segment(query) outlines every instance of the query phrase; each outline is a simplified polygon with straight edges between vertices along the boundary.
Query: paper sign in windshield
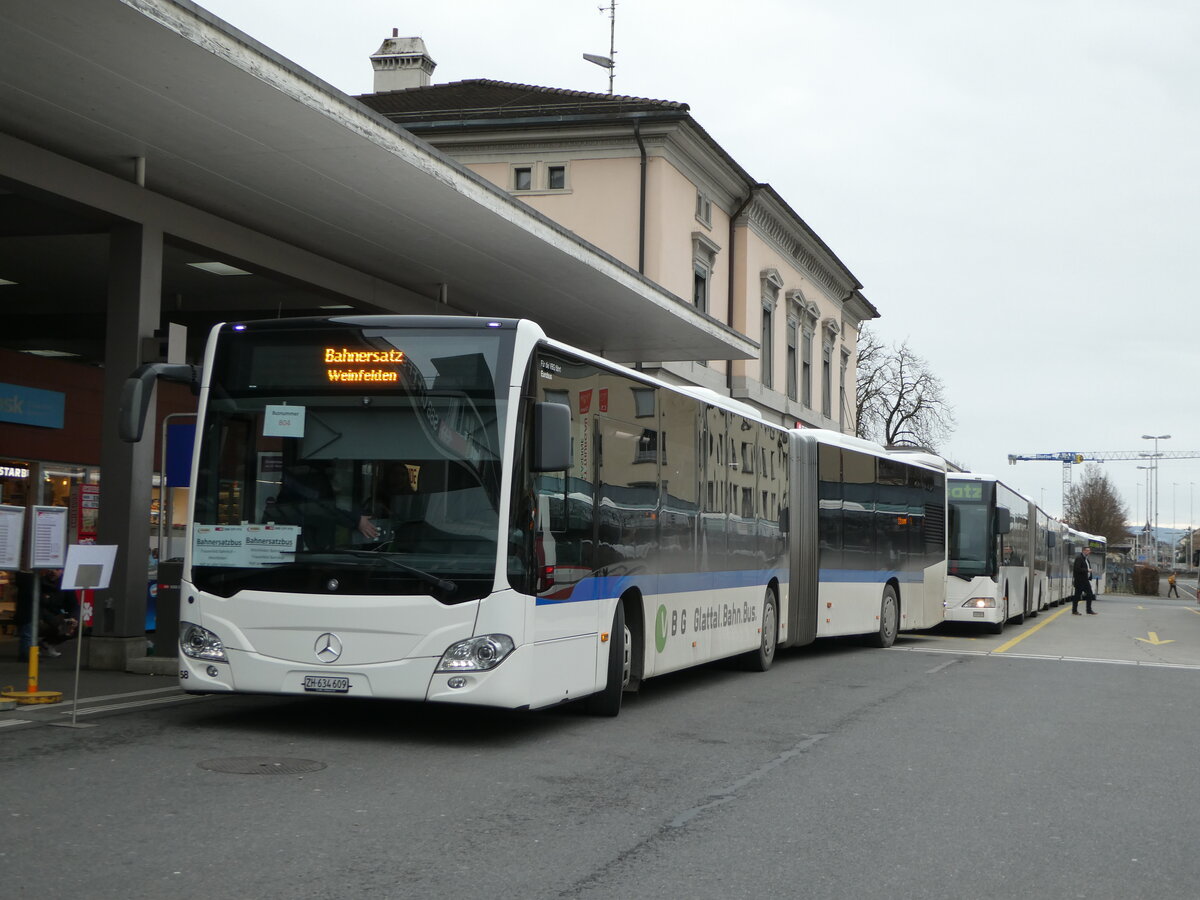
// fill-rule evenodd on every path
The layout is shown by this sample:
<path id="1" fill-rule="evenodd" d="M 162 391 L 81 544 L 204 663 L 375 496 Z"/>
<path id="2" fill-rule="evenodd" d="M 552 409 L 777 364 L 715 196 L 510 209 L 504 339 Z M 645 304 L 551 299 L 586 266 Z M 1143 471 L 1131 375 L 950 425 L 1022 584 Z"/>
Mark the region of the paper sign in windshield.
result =
<path id="1" fill-rule="evenodd" d="M 293 525 L 256 525 L 197 525 L 194 530 L 193 553 L 192 564 L 197 565 L 245 568 L 262 567 L 282 564 L 293 560 L 301 528 Z"/>
<path id="2" fill-rule="evenodd" d="M 263 435 L 267 436 L 300 438 L 304 436 L 305 422 L 305 407 L 288 405 L 268 405 L 264 411 Z"/>

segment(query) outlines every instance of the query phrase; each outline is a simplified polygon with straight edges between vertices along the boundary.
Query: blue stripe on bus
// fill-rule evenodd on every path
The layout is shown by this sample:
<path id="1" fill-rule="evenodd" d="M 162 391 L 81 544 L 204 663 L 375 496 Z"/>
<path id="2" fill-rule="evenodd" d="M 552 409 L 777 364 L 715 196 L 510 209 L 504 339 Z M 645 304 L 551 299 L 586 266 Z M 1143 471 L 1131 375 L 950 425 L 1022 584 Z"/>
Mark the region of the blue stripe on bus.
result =
<path id="1" fill-rule="evenodd" d="M 772 577 L 787 581 L 784 570 L 734 570 L 714 572 L 698 572 L 649 575 L 642 573 L 627 575 L 584 578 L 572 589 L 564 585 L 563 591 L 571 591 L 566 597 L 545 596 L 537 598 L 536 605 L 551 605 L 617 598 L 629 587 L 657 580 L 659 594 L 686 593 L 743 588 L 766 584 Z M 820 582 L 851 584 L 882 584 L 891 579 L 904 583 L 920 583 L 925 579 L 922 571 L 901 572 L 897 571 L 831 569 L 821 569 Z"/>
<path id="2" fill-rule="evenodd" d="M 546 596 L 537 598 L 536 605 L 549 605 L 562 603 L 581 602 L 619 597 L 628 587 L 644 584 L 648 581 L 658 581 L 658 593 L 665 594 L 735 589 L 765 584 L 772 578 L 785 578 L 783 570 L 735 570 L 715 572 L 672 573 L 659 575 L 642 573 L 627 575 L 586 578 L 577 584 L 568 596 L 560 597 Z"/>

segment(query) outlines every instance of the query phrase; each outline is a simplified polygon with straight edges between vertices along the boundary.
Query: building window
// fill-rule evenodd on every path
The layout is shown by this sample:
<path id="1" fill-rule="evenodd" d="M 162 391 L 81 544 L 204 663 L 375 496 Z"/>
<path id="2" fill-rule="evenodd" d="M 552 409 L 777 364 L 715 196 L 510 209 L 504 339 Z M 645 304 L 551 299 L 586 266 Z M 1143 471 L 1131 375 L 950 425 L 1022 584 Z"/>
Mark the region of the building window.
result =
<path id="1" fill-rule="evenodd" d="M 773 348 L 774 340 L 773 323 L 774 311 L 778 302 L 783 283 L 778 271 L 772 268 L 762 270 L 760 274 L 761 300 L 762 310 L 760 360 L 761 364 L 760 381 L 765 388 L 773 387 L 773 373 L 774 359 Z"/>
<path id="2" fill-rule="evenodd" d="M 822 320 L 823 352 L 822 377 L 822 413 L 827 418 L 832 418 L 832 363 L 835 344 L 841 332 L 840 323 L 833 317 L 827 317 Z"/>
<path id="3" fill-rule="evenodd" d="M 705 235 L 699 232 L 692 232 L 693 258 L 693 303 L 699 311 L 709 312 L 709 298 L 711 281 L 717 253 L 721 248 Z"/>
<path id="4" fill-rule="evenodd" d="M 512 189 L 515 191 L 528 191 L 532 189 L 532 181 L 533 169 L 529 166 L 519 166 L 513 168 L 512 172 L 513 176 L 513 185 Z"/>
<path id="5" fill-rule="evenodd" d="M 693 299 L 693 303 L 697 309 L 706 313 L 708 309 L 708 290 L 711 277 L 711 271 L 708 265 L 694 260 Z"/>
<path id="6" fill-rule="evenodd" d="M 786 350 L 787 354 L 786 369 L 786 383 L 787 397 L 794 402 L 800 398 L 802 327 L 808 325 L 811 318 L 809 305 L 800 289 L 794 288 L 786 291 L 787 311 Z M 811 365 L 811 350 L 804 357 L 806 365 Z M 810 405 L 811 395 L 807 396 L 806 405 Z M 804 328 L 807 341 L 809 329 Z"/>
<path id="7" fill-rule="evenodd" d="M 698 191 L 696 197 L 696 207 L 695 218 L 706 226 L 711 227 L 712 217 L 712 207 L 711 200 L 701 192 Z"/>
<path id="8" fill-rule="evenodd" d="M 802 346 L 801 393 L 801 401 L 805 407 L 812 408 L 812 401 L 813 363 L 812 353 L 814 332 L 808 328 L 803 329 Z"/>
<path id="9" fill-rule="evenodd" d="M 787 346 L 786 351 L 786 385 L 787 397 L 794 401 L 798 399 L 798 384 L 797 380 L 798 372 L 798 322 L 795 318 L 789 317 L 787 322 L 786 337 Z"/>
<path id="10" fill-rule="evenodd" d="M 635 417 L 650 417 L 655 415 L 655 406 L 656 392 L 654 388 L 631 388 L 634 397 Z"/>
<path id="11" fill-rule="evenodd" d="M 547 190 L 565 190 L 566 186 L 566 167 L 563 165 L 552 165 L 547 167 Z"/>
<path id="12" fill-rule="evenodd" d="M 638 442 L 634 460 L 634 464 L 650 464 L 658 462 L 658 431 L 651 429 L 644 429 Z"/>
<path id="13" fill-rule="evenodd" d="M 839 413 L 842 430 L 848 432 L 849 421 L 847 391 L 847 373 L 850 354 L 844 346 L 841 351 L 839 393 L 839 403 L 840 409 Z"/>
<path id="14" fill-rule="evenodd" d="M 772 387 L 773 381 L 773 325 L 772 318 L 774 313 L 771 309 L 764 307 L 762 311 L 761 346 L 760 354 L 761 364 L 761 383 L 766 388 Z"/>
<path id="15" fill-rule="evenodd" d="M 799 398 L 804 407 L 813 409 L 814 358 L 813 353 L 813 341 L 818 328 L 819 316 L 819 307 L 813 302 L 806 300 L 799 288 L 787 291 L 789 306 L 789 318 L 794 321 L 800 335 L 800 369 Z"/>
<path id="16" fill-rule="evenodd" d="M 822 415 L 827 419 L 832 417 L 832 368 L 833 344 L 829 342 L 823 342 L 822 379 Z"/>

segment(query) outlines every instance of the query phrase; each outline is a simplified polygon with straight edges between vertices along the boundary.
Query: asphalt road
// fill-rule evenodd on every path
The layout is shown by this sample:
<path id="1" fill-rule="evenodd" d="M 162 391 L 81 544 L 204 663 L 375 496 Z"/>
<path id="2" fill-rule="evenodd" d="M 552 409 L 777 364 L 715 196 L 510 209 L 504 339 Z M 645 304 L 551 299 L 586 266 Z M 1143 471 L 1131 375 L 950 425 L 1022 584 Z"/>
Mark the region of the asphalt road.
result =
<path id="1" fill-rule="evenodd" d="M 44 723 L 63 711 L 34 711 L 27 726 L 0 729 L 0 769 L 4 774 L 0 869 L 6 896 L 117 898 L 154 897 L 525 897 L 530 898 L 727 897 L 1196 897 L 1200 891 L 1195 835 L 1200 833 L 1200 780 L 1193 771 L 1200 742 L 1200 606 L 1195 601 L 1104 597 L 1092 618 L 1051 611 L 995 637 L 963 628 L 903 637 L 887 652 L 835 640 L 780 655 L 772 672 L 755 675 L 717 666 L 650 681 L 615 720 L 590 719 L 573 707 L 523 714 L 317 698 L 183 698 L 86 716 L 88 728 L 55 728 Z"/>

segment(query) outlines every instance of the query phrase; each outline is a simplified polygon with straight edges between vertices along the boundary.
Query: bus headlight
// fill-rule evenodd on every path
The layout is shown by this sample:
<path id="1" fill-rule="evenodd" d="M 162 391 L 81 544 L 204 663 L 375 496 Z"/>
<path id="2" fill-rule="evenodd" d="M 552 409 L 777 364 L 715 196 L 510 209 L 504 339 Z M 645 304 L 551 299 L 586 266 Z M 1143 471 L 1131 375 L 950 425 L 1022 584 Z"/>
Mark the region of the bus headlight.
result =
<path id="1" fill-rule="evenodd" d="M 228 662 L 221 640 L 216 634 L 195 624 L 183 622 L 181 624 L 180 647 L 181 651 L 190 658 L 221 662 Z"/>
<path id="2" fill-rule="evenodd" d="M 994 597 L 977 597 L 969 599 L 963 603 L 963 607 L 976 609 L 991 608 L 996 608 L 996 602 Z"/>
<path id="3" fill-rule="evenodd" d="M 453 644 L 444 652 L 435 672 L 487 671 L 499 665 L 515 648 L 515 644 L 509 636 L 501 634 L 492 634 L 474 637 Z"/>

